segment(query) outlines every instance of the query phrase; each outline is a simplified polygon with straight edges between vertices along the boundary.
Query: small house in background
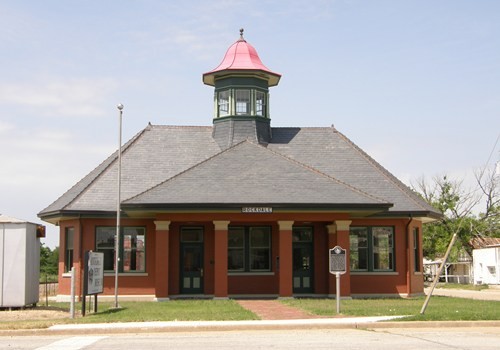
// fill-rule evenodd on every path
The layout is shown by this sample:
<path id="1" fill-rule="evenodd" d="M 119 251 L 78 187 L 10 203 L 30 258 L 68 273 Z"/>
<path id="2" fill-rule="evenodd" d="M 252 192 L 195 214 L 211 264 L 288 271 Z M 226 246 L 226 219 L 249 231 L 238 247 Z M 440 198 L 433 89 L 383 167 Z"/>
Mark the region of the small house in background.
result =
<path id="1" fill-rule="evenodd" d="M 0 214 L 0 308 L 22 307 L 36 304 L 39 300 L 39 281 L 40 259 L 40 238 L 45 236 L 45 226 L 10 217 Z"/>
<path id="2" fill-rule="evenodd" d="M 473 248 L 474 278 L 474 284 L 500 284 L 500 238 L 484 237 L 477 236 L 470 241 Z"/>

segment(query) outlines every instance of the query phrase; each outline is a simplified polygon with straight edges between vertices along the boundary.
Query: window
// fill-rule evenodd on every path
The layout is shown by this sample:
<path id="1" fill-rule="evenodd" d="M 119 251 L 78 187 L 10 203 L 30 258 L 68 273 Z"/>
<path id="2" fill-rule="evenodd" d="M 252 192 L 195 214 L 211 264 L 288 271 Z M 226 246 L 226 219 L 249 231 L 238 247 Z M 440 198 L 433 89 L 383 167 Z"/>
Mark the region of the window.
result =
<path id="1" fill-rule="evenodd" d="M 269 227 L 229 227 L 228 234 L 228 270 L 231 272 L 266 272 L 271 270 L 271 231 Z"/>
<path id="2" fill-rule="evenodd" d="M 295 242 L 312 242 L 313 234 L 312 227 L 293 227 L 292 236 L 292 241 Z"/>
<path id="3" fill-rule="evenodd" d="M 72 267 L 73 267 L 73 262 L 74 240 L 74 229 L 73 227 L 69 227 L 65 229 L 65 243 L 64 264 L 64 272 L 70 272 Z"/>
<path id="4" fill-rule="evenodd" d="M 351 227 L 350 234 L 350 266 L 352 271 L 368 271 L 372 272 L 383 271 L 394 271 L 395 267 L 394 258 L 394 232 L 393 227 Z"/>
<path id="5" fill-rule="evenodd" d="M 145 272 L 145 228 L 141 227 L 122 227 L 120 234 L 120 257 L 119 272 Z M 104 271 L 115 271 L 115 243 L 116 227 L 96 227 L 96 251 L 104 253 Z"/>
<path id="6" fill-rule="evenodd" d="M 229 90 L 225 90 L 227 91 L 222 91 L 218 93 L 218 106 L 219 111 L 218 116 L 225 116 L 229 114 Z"/>
<path id="7" fill-rule="evenodd" d="M 365 227 L 351 227 L 350 234 L 350 266 L 351 270 L 357 270 L 368 271 L 368 229 Z"/>
<path id="8" fill-rule="evenodd" d="M 241 227 L 237 227 L 235 228 L 230 228 L 228 235 L 228 270 L 233 271 L 245 271 L 245 229 Z"/>
<path id="9" fill-rule="evenodd" d="M 265 116 L 265 95 L 263 92 L 257 91 L 256 92 L 256 109 L 255 114 L 258 116 Z"/>
<path id="10" fill-rule="evenodd" d="M 237 90 L 235 91 L 236 97 L 236 114 L 239 115 L 250 114 L 250 90 Z"/>
<path id="11" fill-rule="evenodd" d="M 416 272 L 420 272 L 421 270 L 421 265 L 420 250 L 419 229 L 414 227 L 413 232 L 413 240 L 414 260 L 414 271 Z"/>

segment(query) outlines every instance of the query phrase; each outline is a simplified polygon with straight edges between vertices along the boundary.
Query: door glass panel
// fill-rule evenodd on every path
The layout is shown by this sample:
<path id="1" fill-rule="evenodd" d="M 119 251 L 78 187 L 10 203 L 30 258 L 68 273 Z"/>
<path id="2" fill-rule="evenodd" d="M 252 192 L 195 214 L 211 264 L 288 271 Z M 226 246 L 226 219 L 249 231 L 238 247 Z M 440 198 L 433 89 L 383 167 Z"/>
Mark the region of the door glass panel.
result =
<path id="1" fill-rule="evenodd" d="M 200 270 L 201 266 L 201 257 L 200 250 L 195 247 L 185 247 L 184 250 L 184 255 L 183 266 L 184 272 L 195 272 Z"/>
<path id="2" fill-rule="evenodd" d="M 183 227 L 181 230 L 181 242 L 185 243 L 186 242 L 203 242 L 203 229 L 194 227 L 195 228 Z"/>

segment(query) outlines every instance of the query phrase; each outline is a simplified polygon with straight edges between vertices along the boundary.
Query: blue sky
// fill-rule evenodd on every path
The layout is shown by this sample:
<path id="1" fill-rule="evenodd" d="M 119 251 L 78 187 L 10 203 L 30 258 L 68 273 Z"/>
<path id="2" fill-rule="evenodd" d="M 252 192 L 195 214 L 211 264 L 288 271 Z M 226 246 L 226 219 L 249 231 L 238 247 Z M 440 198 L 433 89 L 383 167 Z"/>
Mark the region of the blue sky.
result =
<path id="1" fill-rule="evenodd" d="M 474 170 L 500 160 L 500 147 L 497 142 L 500 132 L 500 2 L 495 0 L 380 0 L 242 1 L 236 0 L 184 1 L 33 1 L 1 1 L 0 6 L 0 141 L 2 160 L 0 171 L 0 213 L 34 222 L 42 222 L 35 216 L 94 168 L 118 147 L 118 103 L 124 103 L 123 124 L 124 143 L 150 123 L 172 125 L 212 125 L 213 89 L 202 84 L 201 75 L 219 64 L 229 46 L 238 39 L 240 27 L 245 28 L 245 39 L 254 46 L 267 67 L 283 75 L 279 85 L 271 89 L 271 117 L 273 126 L 328 126 L 332 124 L 395 175 L 408 184 L 418 178 L 447 174 L 458 179 L 472 179 Z M 48 235 L 44 242 L 52 248 L 58 244 L 58 228 L 46 223 Z"/>

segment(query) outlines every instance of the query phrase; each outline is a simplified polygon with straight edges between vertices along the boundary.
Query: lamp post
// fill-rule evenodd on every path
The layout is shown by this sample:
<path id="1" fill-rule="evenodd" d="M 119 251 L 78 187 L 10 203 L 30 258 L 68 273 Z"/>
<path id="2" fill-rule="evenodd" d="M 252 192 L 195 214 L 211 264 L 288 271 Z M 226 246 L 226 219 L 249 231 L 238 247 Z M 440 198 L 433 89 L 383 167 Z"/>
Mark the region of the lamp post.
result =
<path id="1" fill-rule="evenodd" d="M 119 132 L 118 155 L 118 168 L 117 191 L 117 212 L 115 244 L 115 298 L 114 307 L 117 308 L 119 307 L 118 302 L 118 283 L 119 265 L 120 259 L 119 255 L 120 249 L 120 225 L 121 203 L 121 164 L 122 142 L 122 112 L 124 107 L 121 103 L 116 106 L 119 111 Z"/>

